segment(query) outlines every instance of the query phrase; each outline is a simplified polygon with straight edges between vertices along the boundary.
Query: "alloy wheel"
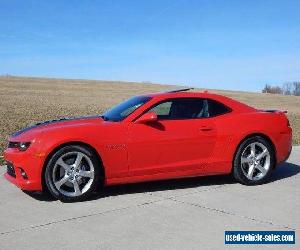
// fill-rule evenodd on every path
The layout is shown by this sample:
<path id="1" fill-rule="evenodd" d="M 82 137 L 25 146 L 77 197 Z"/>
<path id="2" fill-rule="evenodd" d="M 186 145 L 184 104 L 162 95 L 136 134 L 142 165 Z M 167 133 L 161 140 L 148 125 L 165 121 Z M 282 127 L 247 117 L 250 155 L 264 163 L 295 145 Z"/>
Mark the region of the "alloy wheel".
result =
<path id="1" fill-rule="evenodd" d="M 271 157 L 268 148 L 263 144 L 259 142 L 253 142 L 248 145 L 244 150 L 241 155 L 241 166 L 243 173 L 247 179 L 252 180 L 259 180 L 263 178 L 268 172 L 270 168 Z"/>
<path id="2" fill-rule="evenodd" d="M 85 193 L 90 189 L 92 184 L 95 177 L 95 172 L 93 164 L 90 158 L 85 154 L 81 152 L 75 151 L 66 153 L 59 157 L 55 164 L 53 168 L 52 175 L 52 179 L 55 186 L 60 193 L 68 197 L 76 197 L 80 196 Z"/>

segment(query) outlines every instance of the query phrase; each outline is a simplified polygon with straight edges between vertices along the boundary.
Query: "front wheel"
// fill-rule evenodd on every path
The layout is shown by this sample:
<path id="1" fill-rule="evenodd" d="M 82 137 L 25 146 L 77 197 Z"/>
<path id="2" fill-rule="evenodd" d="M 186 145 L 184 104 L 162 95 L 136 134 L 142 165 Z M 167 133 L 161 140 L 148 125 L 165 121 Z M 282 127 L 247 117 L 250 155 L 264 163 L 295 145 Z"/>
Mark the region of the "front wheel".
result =
<path id="1" fill-rule="evenodd" d="M 45 181 L 48 189 L 54 197 L 63 201 L 78 201 L 86 198 L 94 191 L 96 186 L 99 181 L 99 161 L 89 149 L 81 146 L 74 145 L 64 147 L 57 151 L 51 158 L 46 166 L 45 175 Z"/>
<path id="2" fill-rule="evenodd" d="M 247 185 L 256 185 L 261 184 L 267 181 L 270 176 L 273 169 L 275 165 L 275 153 L 273 148 L 268 141 L 263 138 L 259 136 L 255 136 L 248 139 L 241 143 L 239 147 L 235 156 L 233 170 L 233 174 L 236 180 L 241 183 Z"/>

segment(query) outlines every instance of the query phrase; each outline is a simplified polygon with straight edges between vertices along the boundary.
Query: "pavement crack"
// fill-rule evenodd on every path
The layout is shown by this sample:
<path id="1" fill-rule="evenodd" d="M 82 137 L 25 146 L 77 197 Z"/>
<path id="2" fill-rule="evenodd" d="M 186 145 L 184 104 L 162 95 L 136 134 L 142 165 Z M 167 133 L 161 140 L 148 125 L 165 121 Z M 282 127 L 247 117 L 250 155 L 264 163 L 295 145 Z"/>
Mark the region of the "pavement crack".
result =
<path id="1" fill-rule="evenodd" d="M 297 230 L 294 228 L 289 227 L 291 226 L 281 225 L 277 224 L 271 221 L 268 221 L 262 220 L 252 217 L 241 215 L 239 215 L 235 213 L 220 209 L 198 204 L 194 203 L 187 202 L 178 200 L 172 197 L 170 197 L 169 200 L 171 200 L 175 202 L 187 205 L 204 209 L 215 212 L 233 216 L 238 217 L 252 221 L 263 224 L 266 224 L 274 226 L 282 227 L 286 229 L 293 230 Z"/>
<path id="2" fill-rule="evenodd" d="M 172 196 L 168 197 L 162 196 L 158 194 L 157 194 L 154 192 L 144 193 L 155 197 L 165 198 L 169 198 L 167 199 L 173 198 L 182 197 L 194 194 L 210 191 L 219 189 L 225 187 L 229 186 L 226 184 L 222 184 L 224 185 L 219 185 L 211 188 L 203 189 L 195 191 L 182 194 Z"/>
<path id="3" fill-rule="evenodd" d="M 207 206 L 194 203 L 187 202 L 176 199 L 177 198 L 187 196 L 193 194 L 220 189 L 220 188 L 228 186 L 229 185 L 225 184 L 223 185 L 217 186 L 213 188 L 209 188 L 204 190 L 197 191 L 169 197 L 164 197 L 170 200 L 179 203 L 187 205 L 204 209 L 215 212 L 229 215 L 233 216 L 238 217 L 252 221 L 263 224 L 268 224 L 274 226 L 282 227 L 286 229 L 292 230 L 296 230 L 297 229 L 284 225 L 279 225 L 271 221 L 267 221 L 247 216 L 241 215 L 239 215 L 235 213 L 220 209 L 209 207 Z M 163 198 L 163 196 L 151 193 L 147 193 L 150 195 L 157 197 Z"/>
<path id="4" fill-rule="evenodd" d="M 148 201 L 131 206 L 123 207 L 104 211 L 96 213 L 92 213 L 90 214 L 73 217 L 68 218 L 59 220 L 56 220 L 41 224 L 27 226 L 22 228 L 14 229 L 8 231 L 0 232 L 0 236 L 9 235 L 7 234 L 15 233 L 28 230 L 46 227 L 48 226 L 66 222 L 79 220 L 80 219 L 92 217 L 97 216 L 101 216 L 110 213 L 112 213 L 129 209 L 145 206 L 149 205 L 165 200 L 167 200 L 167 198 L 163 198 L 161 199 L 152 201 Z"/>

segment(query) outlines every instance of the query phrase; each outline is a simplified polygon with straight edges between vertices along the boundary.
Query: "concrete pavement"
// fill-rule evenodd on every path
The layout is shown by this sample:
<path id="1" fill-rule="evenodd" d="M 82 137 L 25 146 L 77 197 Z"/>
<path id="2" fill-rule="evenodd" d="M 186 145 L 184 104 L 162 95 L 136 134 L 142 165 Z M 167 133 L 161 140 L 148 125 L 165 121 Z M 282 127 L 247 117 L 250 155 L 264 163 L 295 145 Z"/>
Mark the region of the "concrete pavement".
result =
<path id="1" fill-rule="evenodd" d="M 292 154 L 288 162 L 280 166 L 273 174 L 271 182 L 265 185 L 250 187 L 234 183 L 230 178 L 222 176 L 216 177 L 207 177 L 118 186 L 106 188 L 104 194 L 88 201 L 77 203 L 63 203 L 52 200 L 49 196 L 35 195 L 28 195 L 6 181 L 3 176 L 5 169 L 0 168 L 0 249 L 52 249 L 56 248 L 71 249 L 300 249 L 298 239 L 300 231 L 300 194 L 299 190 L 300 178 L 300 147 L 294 147 Z M 296 230 L 296 245 L 236 245 L 224 245 L 224 230 Z"/>

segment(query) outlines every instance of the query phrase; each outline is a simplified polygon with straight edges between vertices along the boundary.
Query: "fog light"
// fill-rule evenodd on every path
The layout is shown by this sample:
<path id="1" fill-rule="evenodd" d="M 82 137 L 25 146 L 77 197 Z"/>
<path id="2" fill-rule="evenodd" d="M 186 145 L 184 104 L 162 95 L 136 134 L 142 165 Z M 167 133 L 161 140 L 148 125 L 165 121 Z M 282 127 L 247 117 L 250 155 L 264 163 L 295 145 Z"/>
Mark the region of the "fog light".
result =
<path id="1" fill-rule="evenodd" d="M 24 179 L 28 179 L 28 177 L 24 170 L 21 168 L 19 168 L 20 170 L 21 175 L 23 178 Z"/>

